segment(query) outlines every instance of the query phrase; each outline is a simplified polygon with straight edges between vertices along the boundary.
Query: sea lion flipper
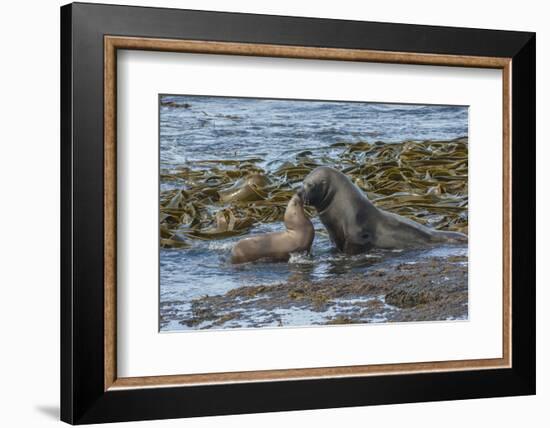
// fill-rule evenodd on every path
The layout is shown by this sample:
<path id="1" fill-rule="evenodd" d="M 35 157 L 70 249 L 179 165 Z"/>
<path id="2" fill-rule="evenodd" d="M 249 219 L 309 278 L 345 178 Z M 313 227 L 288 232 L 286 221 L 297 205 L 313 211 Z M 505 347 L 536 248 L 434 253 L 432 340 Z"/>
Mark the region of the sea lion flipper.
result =
<path id="1" fill-rule="evenodd" d="M 342 251 L 348 254 L 357 254 L 366 251 L 373 247 L 372 235 L 369 230 L 364 227 L 361 227 L 353 233 L 347 234 L 343 246 Z"/>
<path id="2" fill-rule="evenodd" d="M 468 241 L 468 236 L 460 232 L 452 231 L 434 231 L 434 235 L 436 242 L 443 242 L 460 243 L 464 243 Z"/>
<path id="3" fill-rule="evenodd" d="M 365 251 L 365 250 L 364 246 L 353 242 L 347 241 L 344 244 L 343 249 L 342 249 L 344 253 L 352 255 L 361 253 Z"/>

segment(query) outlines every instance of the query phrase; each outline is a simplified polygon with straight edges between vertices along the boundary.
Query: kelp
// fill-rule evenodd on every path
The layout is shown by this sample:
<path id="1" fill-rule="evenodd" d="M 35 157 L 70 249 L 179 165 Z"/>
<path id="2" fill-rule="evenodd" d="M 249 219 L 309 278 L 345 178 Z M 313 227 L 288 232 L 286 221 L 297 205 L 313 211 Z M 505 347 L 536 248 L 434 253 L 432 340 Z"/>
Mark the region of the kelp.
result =
<path id="1" fill-rule="evenodd" d="M 161 182 L 170 184 L 172 189 L 160 193 L 160 241 L 162 248 L 189 248 L 195 240 L 217 240 L 246 234 L 256 225 L 283 221 L 286 205 L 306 175 L 318 166 L 325 165 L 342 171 L 362 190 L 376 206 L 438 229 L 468 232 L 468 141 L 466 137 L 449 141 L 407 141 L 400 143 L 367 142 L 361 141 L 352 143 L 340 142 L 331 145 L 331 156 L 322 150 L 303 150 L 281 162 L 268 164 L 262 168 L 263 158 L 235 159 L 211 159 L 191 162 L 172 169 L 161 171 Z M 309 216 L 316 215 L 313 208 L 305 207 Z"/>
<path id="2" fill-rule="evenodd" d="M 271 183 L 270 179 L 266 176 L 262 174 L 252 174 L 240 179 L 227 189 L 218 190 L 219 198 L 221 202 L 249 202 L 263 200 L 268 196 L 266 189 Z"/>

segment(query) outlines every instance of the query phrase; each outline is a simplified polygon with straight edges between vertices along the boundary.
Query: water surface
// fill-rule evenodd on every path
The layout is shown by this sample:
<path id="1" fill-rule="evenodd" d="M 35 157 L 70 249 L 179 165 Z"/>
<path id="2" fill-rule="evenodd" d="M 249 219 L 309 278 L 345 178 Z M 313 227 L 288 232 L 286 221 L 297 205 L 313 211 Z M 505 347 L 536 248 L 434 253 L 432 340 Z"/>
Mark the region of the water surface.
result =
<path id="1" fill-rule="evenodd" d="M 211 159 L 243 159 L 262 158 L 260 166 L 267 171 L 274 170 L 287 160 L 295 158 L 298 153 L 310 150 L 314 155 L 322 153 L 328 157 L 336 155 L 339 149 L 332 146 L 339 142 L 378 141 L 388 144 L 410 140 L 449 140 L 468 135 L 468 108 L 460 106 L 411 105 L 345 102 L 271 100 L 263 99 L 164 95 L 160 99 L 160 169 L 164 171 Z M 216 295 L 244 285 L 275 284 L 296 276 L 312 280 L 328 278 L 351 272 L 361 272 L 386 260 L 399 257 L 412 262 L 419 257 L 429 257 L 437 250 L 443 255 L 464 255 L 467 249 L 454 247 L 400 252 L 376 251 L 351 258 L 334 252 L 322 225 L 317 218 L 313 218 L 316 234 L 311 256 L 293 256 L 289 263 L 258 263 L 233 266 L 227 262 L 230 250 L 239 237 L 213 241 L 194 241 L 190 249 L 160 249 L 160 294 L 162 331 L 188 329 L 177 321 L 189 313 L 192 301 L 206 295 Z M 287 317 L 290 325 L 308 325 L 316 315 L 303 311 Z M 284 230 L 283 223 L 259 224 L 250 231 L 256 233 Z M 162 192 L 179 185 L 169 181 L 160 183 Z"/>

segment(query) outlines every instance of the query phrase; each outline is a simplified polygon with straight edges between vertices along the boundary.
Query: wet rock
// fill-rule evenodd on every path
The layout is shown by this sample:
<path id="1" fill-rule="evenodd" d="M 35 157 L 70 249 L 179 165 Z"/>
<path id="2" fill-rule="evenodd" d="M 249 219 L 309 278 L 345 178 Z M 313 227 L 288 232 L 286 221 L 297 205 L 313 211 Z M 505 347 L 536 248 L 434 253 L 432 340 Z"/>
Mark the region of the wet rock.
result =
<path id="1" fill-rule="evenodd" d="M 183 108 L 187 109 L 191 107 L 192 106 L 188 103 L 178 103 L 174 101 L 161 101 L 161 105 L 163 106 L 177 108 Z"/>
<path id="2" fill-rule="evenodd" d="M 399 289 L 386 294 L 385 301 L 389 304 L 401 308 L 408 308 L 423 304 L 431 303 L 441 299 L 441 295 L 435 292 L 424 290 L 415 290 Z"/>
<path id="3" fill-rule="evenodd" d="M 292 277 L 286 282 L 270 285 L 243 286 L 232 290 L 222 295 L 206 296 L 193 301 L 191 315 L 180 323 L 195 328 L 224 328 L 298 325 L 291 317 L 302 312 L 319 313 L 314 324 L 342 324 L 384 322 L 427 321 L 468 319 L 468 294 L 466 258 L 454 258 L 452 262 L 444 258 L 432 257 L 411 264 L 391 263 L 358 273 L 347 274 L 323 280 L 312 281 L 302 277 Z"/>

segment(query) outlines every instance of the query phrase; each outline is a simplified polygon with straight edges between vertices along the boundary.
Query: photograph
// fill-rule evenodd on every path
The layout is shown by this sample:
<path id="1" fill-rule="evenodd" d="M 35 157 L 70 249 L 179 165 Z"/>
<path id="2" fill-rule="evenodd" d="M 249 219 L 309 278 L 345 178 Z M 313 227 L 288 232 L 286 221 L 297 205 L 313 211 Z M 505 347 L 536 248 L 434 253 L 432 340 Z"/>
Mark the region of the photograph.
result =
<path id="1" fill-rule="evenodd" d="M 389 405 L 396 421 L 411 425 L 444 420 L 456 402 L 456 426 L 470 426 L 480 415 L 493 414 L 503 428 L 520 425 L 526 415 L 545 415 L 538 385 L 549 377 L 537 367 L 541 319 L 537 247 L 547 234 L 537 204 L 538 159 L 537 128 L 537 46 L 546 35 L 541 16 L 528 8 L 455 8 L 448 17 L 438 8 L 399 1 L 403 7 L 387 4 L 297 8 L 298 1 L 281 6 L 212 5 L 69 3 L 52 9 L 43 5 L 10 23 L 30 23 L 41 31 L 22 35 L 22 42 L 6 44 L 14 52 L 39 40 L 40 49 L 19 56 L 6 89 L 16 131 L 5 146 L 15 150 L 4 182 L 23 181 L 6 187 L 15 218 L 4 222 L 14 239 L 7 249 L 21 262 L 5 264 L 13 278 L 3 281 L 16 293 L 5 300 L 13 310 L 5 323 L 15 343 L 27 356 L 55 345 L 55 351 L 26 368 L 9 362 L 8 388 L 28 397 L 20 373 L 45 381 L 33 386 L 30 398 L 10 406 L 9 425 L 119 423 L 182 424 L 176 419 L 238 425 L 247 417 L 251 426 L 297 424 L 327 426 L 365 420 L 386 425 Z M 57 226 L 45 228 L 30 264 L 28 239 L 21 239 L 21 225 L 36 224 L 37 211 L 21 209 L 30 189 L 44 218 Z M 57 100 L 58 108 L 29 110 L 29 100 Z M 21 331 L 35 331 L 37 315 L 41 333 L 31 340 L 22 340 Z M 32 317 L 22 315 L 20 302 L 33 302 Z M 37 80 L 24 72 L 48 63 Z M 58 292 L 43 282 L 50 270 Z M 37 159 L 22 175 L 31 154 Z M 25 362 L 16 352 L 7 356 Z"/>
<path id="2" fill-rule="evenodd" d="M 295 327 L 403 322 L 468 321 L 468 105 L 403 104 L 386 102 L 253 98 L 170 94 L 159 94 L 159 331 L 168 332 L 225 329 Z"/>

